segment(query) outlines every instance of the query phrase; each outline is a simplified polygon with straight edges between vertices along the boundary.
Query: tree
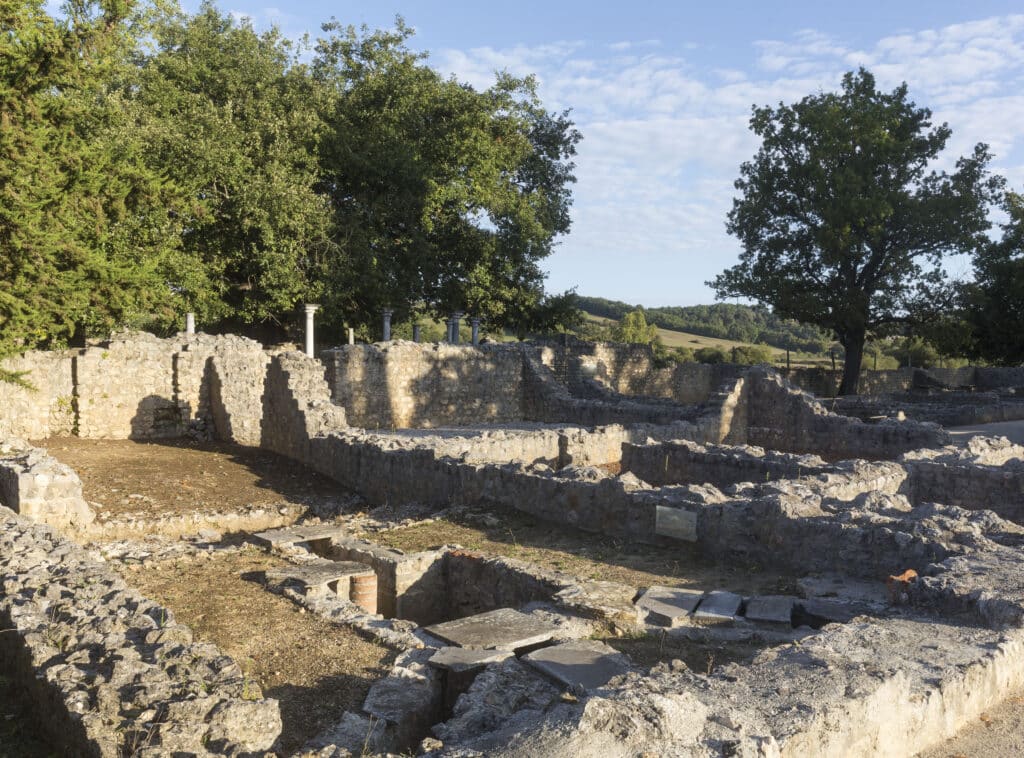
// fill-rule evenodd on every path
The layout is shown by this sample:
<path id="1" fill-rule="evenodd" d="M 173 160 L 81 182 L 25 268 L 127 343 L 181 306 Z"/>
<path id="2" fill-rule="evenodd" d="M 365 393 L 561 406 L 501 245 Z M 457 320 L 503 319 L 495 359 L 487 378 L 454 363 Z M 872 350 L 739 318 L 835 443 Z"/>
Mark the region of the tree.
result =
<path id="1" fill-rule="evenodd" d="M 1024 196 L 1008 192 L 1003 203 L 1009 219 L 1002 227 L 1002 238 L 981 249 L 974 258 L 975 281 L 965 287 L 963 312 L 968 330 L 967 351 L 974 357 L 1006 365 L 1018 365 L 1024 363 L 1024 268 Z"/>
<path id="2" fill-rule="evenodd" d="M 660 341 L 657 326 L 647 323 L 643 308 L 638 308 L 623 316 L 612 330 L 612 339 L 618 342 L 648 345 L 657 345 Z"/>
<path id="3" fill-rule="evenodd" d="M 846 350 L 840 394 L 857 394 L 864 342 L 869 334 L 888 325 L 921 321 L 950 302 L 950 289 L 939 263 L 945 254 L 977 251 L 986 243 L 986 209 L 1000 191 L 1001 180 L 986 173 L 990 157 L 985 145 L 978 144 L 971 155 L 959 159 L 952 173 L 928 169 L 952 133 L 946 124 L 932 128 L 930 111 L 908 100 L 906 83 L 889 93 L 877 91 L 873 75 L 864 69 L 844 75 L 841 92 L 810 95 L 794 105 L 754 108 L 750 126 L 763 142 L 753 160 L 743 163 L 735 187 L 741 192 L 728 216 L 727 230 L 743 244 L 739 263 L 710 282 L 719 297 L 748 297 L 772 306 L 778 315 L 830 329 Z"/>
<path id="4" fill-rule="evenodd" d="M 37 346 L 59 345 L 73 336 L 101 333 L 116 325 L 169 321 L 174 315 L 174 296 L 161 273 L 177 241 L 164 179 L 144 162 L 142 142 L 125 115 L 123 99 L 110 84 L 123 72 L 132 41 L 123 22 L 129 3 L 112 0 L 89 2 L 68 2 L 64 19 L 50 18 L 40 2 L 0 3 L 0 191 L 0 356 Z"/>
<path id="5" fill-rule="evenodd" d="M 193 17 L 175 11 L 158 15 L 149 25 L 156 51 L 140 60 L 137 73 L 125 83 L 137 129 L 147 143 L 147 160 L 173 183 L 179 197 L 177 216 L 183 235 L 174 266 L 164 272 L 184 302 L 204 323 L 279 324 L 295 317 L 297 303 L 319 297 L 324 262 L 330 247 L 330 211 L 326 199 L 315 190 L 319 177 L 317 146 L 324 127 L 319 114 L 319 96 L 307 67 L 298 62 L 296 49 L 275 30 L 258 34 L 248 22 L 237 22 L 206 1 Z"/>
<path id="6" fill-rule="evenodd" d="M 444 79 L 405 45 L 412 32 L 398 19 L 395 30 L 369 33 L 333 22 L 324 26 L 328 36 L 318 42 L 313 74 L 326 93 L 324 116 L 328 129 L 321 144 L 321 189 L 330 200 L 338 247 L 331 262 L 325 296 L 325 318 L 376 321 L 383 306 L 391 307 L 399 321 L 416 309 L 440 319 L 457 310 L 483 317 L 493 327 L 523 327 L 523 304 L 544 305 L 543 274 L 537 263 L 552 252 L 555 237 L 568 231 L 572 158 L 579 136 L 566 114 L 548 114 L 537 99 L 534 80 L 500 75 L 493 87 L 481 92 L 453 79 Z"/>

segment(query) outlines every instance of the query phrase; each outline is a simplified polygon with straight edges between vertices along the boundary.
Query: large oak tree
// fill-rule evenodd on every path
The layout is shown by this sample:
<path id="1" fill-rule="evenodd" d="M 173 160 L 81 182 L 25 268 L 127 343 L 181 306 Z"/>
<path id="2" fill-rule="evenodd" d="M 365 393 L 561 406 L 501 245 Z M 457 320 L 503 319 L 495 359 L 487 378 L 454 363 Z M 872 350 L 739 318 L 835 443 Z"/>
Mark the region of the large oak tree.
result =
<path id="1" fill-rule="evenodd" d="M 711 281 L 719 297 L 747 297 L 772 306 L 778 315 L 830 329 L 846 350 L 840 394 L 857 394 L 864 343 L 870 332 L 927 318 L 943 305 L 948 289 L 941 263 L 944 255 L 977 251 L 986 244 L 987 209 L 998 194 L 1002 181 L 986 171 L 990 157 L 986 145 L 978 144 L 971 155 L 959 158 L 952 173 L 930 168 L 952 133 L 947 125 L 933 126 L 931 112 L 909 101 L 906 83 L 887 93 L 878 90 L 872 73 L 863 69 L 845 74 L 840 92 L 811 95 L 794 104 L 755 108 L 749 126 L 763 141 L 753 160 L 743 163 L 735 186 L 740 192 L 728 216 L 727 228 L 743 245 L 740 262 Z"/>
<path id="2" fill-rule="evenodd" d="M 965 286 L 963 294 L 964 308 L 962 312 L 968 328 L 967 344 L 959 346 L 972 356 L 999 364 L 1018 365 L 1024 363 L 1024 196 L 1010 191 L 1003 200 L 1008 219 L 1002 226 L 1003 236 L 977 253 L 974 262 L 975 281 Z"/>

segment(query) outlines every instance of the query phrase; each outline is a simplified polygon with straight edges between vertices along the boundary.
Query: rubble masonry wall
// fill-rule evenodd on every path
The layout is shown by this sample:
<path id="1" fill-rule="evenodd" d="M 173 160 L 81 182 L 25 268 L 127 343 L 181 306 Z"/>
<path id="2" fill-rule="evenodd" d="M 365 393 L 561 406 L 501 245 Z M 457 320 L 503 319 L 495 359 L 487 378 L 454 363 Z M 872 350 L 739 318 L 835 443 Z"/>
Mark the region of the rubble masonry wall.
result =
<path id="1" fill-rule="evenodd" d="M 6 409 L 0 418 L 0 435 L 34 439 L 73 434 L 86 438 L 149 439 L 182 436 L 193 424 L 212 425 L 215 419 L 240 444 L 258 445 L 264 375 L 268 357 L 258 343 L 238 336 L 181 335 L 164 340 L 139 331 L 115 336 L 102 346 L 48 353 L 36 351 L 3 361 L 4 369 L 25 372 L 32 389 L 0 382 L 0 406 Z M 229 382 L 218 381 L 224 374 L 232 377 Z"/>
<path id="2" fill-rule="evenodd" d="M 264 754 L 282 731 L 277 701 L 264 699 L 256 685 L 247 679 L 238 665 L 212 645 L 194 642 L 189 628 L 176 623 L 172 613 L 132 589 L 107 565 L 92 559 L 83 548 L 57 536 L 49 527 L 31 522 L 0 507 L 0 630 L 0 669 L 10 679 L 16 692 L 42 714 L 39 723 L 62 754 L 106 758 L 125 756 Z"/>

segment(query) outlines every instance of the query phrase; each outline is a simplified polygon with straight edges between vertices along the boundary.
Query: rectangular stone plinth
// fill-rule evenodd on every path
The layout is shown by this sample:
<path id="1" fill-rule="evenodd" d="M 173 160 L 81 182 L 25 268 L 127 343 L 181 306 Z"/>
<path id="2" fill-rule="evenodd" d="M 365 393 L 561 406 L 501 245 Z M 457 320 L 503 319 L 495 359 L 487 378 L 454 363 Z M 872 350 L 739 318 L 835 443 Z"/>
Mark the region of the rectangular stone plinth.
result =
<path id="1" fill-rule="evenodd" d="M 753 622 L 791 626 L 793 610 L 798 599 L 792 596 L 771 595 L 767 596 L 755 596 L 748 601 L 745 613 L 746 619 Z"/>
<path id="2" fill-rule="evenodd" d="M 343 528 L 332 524 L 324 525 L 297 525 L 281 529 L 271 530 L 253 534 L 250 539 L 257 544 L 270 548 L 279 547 L 288 547 L 299 543 L 323 540 L 329 540 L 333 538 L 343 538 L 347 536 Z"/>
<path id="3" fill-rule="evenodd" d="M 558 628 L 553 624 L 509 608 L 502 608 L 496 610 L 426 627 L 427 632 L 457 647 L 491 650 L 517 650 L 550 641 Z"/>
<path id="4" fill-rule="evenodd" d="M 656 520 L 655 531 L 657 535 L 669 537 L 685 541 L 693 542 L 697 541 L 697 513 L 677 508 L 661 506 L 656 506 Z"/>
<path id="5" fill-rule="evenodd" d="M 694 619 L 700 624 L 724 624 L 733 622 L 742 604 L 742 597 L 734 593 L 722 590 L 717 590 L 709 593 L 703 598 L 694 613 Z"/>
<path id="6" fill-rule="evenodd" d="M 330 583 L 343 582 L 345 587 L 338 586 L 339 593 L 347 597 L 351 578 L 358 576 L 375 576 L 373 569 L 357 562 L 321 560 L 299 565 L 291 565 L 266 571 L 266 578 L 270 581 L 279 583 L 294 581 L 302 584 L 308 591 L 328 591 Z"/>
<path id="7" fill-rule="evenodd" d="M 566 687 L 575 691 L 590 691 L 605 685 L 614 677 L 628 672 L 630 668 L 628 658 L 604 643 L 592 640 L 580 640 L 543 648 L 524 656 L 522 660 Z"/>
<path id="8" fill-rule="evenodd" d="M 513 651 L 503 650 L 485 650 L 455 647 L 442 647 L 427 661 L 430 666 L 444 670 L 459 673 L 478 671 L 490 664 L 501 662 L 514 655 Z"/>
<path id="9" fill-rule="evenodd" d="M 659 586 L 651 586 L 641 597 L 635 605 L 647 612 L 649 622 L 663 626 L 674 627 L 683 625 L 689 622 L 691 615 L 705 594 L 701 591 Z"/>

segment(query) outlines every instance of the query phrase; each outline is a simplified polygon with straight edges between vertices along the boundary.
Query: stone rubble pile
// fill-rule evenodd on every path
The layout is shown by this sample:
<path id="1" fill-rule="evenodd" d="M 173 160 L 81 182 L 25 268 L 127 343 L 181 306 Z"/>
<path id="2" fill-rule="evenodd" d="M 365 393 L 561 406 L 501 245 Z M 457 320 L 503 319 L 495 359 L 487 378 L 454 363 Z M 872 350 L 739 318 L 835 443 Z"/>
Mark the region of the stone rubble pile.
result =
<path id="1" fill-rule="evenodd" d="M 246 678 L 237 664 L 212 645 L 194 642 L 189 629 L 175 622 L 173 614 L 132 589 L 107 566 L 91 558 L 85 550 L 57 536 L 49 527 L 31 522 L 0 507 L 0 662 L 0 668 L 45 717 L 40 722 L 54 744 L 69 755 L 154 758 L 176 754 L 262 756 L 273 744 L 282 729 L 277 701 L 264 699 L 256 683 Z"/>

